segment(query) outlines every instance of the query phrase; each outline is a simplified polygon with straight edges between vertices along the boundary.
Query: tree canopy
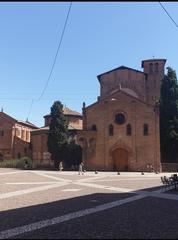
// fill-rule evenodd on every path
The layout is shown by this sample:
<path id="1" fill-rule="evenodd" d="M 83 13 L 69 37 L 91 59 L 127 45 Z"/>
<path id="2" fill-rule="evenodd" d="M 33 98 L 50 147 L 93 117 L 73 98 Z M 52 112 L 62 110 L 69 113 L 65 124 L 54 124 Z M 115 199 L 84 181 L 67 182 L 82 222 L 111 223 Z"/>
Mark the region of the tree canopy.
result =
<path id="1" fill-rule="evenodd" d="M 51 119 L 49 129 L 47 145 L 48 145 L 48 149 L 51 154 L 52 159 L 56 168 L 58 167 L 60 161 L 62 161 L 64 157 L 65 148 L 67 143 L 67 137 L 68 129 L 66 119 L 63 113 L 63 106 L 61 102 L 59 101 L 55 101 L 52 106 L 51 109 Z"/>
<path id="2" fill-rule="evenodd" d="M 167 74 L 162 81 L 161 86 L 160 108 L 160 136 L 161 152 L 161 156 L 162 162 L 178 162 L 178 88 L 176 72 L 172 68 L 168 67 L 167 70 Z"/>

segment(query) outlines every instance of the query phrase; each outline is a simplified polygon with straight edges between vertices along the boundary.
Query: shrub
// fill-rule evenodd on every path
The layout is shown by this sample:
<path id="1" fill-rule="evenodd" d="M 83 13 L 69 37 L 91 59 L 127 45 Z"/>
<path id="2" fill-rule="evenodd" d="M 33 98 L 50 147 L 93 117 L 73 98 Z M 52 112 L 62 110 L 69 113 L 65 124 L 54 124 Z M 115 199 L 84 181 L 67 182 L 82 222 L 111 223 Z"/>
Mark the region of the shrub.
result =
<path id="1" fill-rule="evenodd" d="M 19 159 L 17 163 L 16 168 L 25 169 L 32 169 L 32 160 L 28 157 L 23 157 Z"/>
<path id="2" fill-rule="evenodd" d="M 12 168 L 27 169 L 32 169 L 32 160 L 28 157 L 23 157 L 19 159 L 5 160 L 2 162 L 0 162 L 0 167 L 7 168 Z"/>
<path id="3" fill-rule="evenodd" d="M 16 168 L 16 167 L 18 160 L 19 159 L 13 159 L 9 160 L 5 160 L 2 162 L 0 162 L 0 167 L 9 168 Z"/>

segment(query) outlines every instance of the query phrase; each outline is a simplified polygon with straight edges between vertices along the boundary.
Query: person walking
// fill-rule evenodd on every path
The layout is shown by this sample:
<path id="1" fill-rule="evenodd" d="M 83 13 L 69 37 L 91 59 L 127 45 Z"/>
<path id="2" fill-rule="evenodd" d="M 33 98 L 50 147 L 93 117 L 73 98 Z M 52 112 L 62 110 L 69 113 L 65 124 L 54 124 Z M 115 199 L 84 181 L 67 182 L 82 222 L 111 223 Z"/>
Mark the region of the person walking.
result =
<path id="1" fill-rule="evenodd" d="M 59 171 L 62 171 L 63 170 L 63 166 L 62 161 L 60 161 L 59 166 Z"/>
<path id="2" fill-rule="evenodd" d="M 82 176 L 84 174 L 83 171 L 83 167 L 84 165 L 83 160 L 79 165 L 79 174 L 78 172 L 79 176 L 81 172 Z"/>

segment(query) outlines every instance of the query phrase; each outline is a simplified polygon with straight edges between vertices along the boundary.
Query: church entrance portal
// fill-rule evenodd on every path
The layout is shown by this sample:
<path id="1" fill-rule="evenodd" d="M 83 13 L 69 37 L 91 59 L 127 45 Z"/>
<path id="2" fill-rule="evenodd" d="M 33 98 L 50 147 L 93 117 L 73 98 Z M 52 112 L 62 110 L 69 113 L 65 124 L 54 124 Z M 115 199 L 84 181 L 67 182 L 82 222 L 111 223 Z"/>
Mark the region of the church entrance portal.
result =
<path id="1" fill-rule="evenodd" d="M 119 171 L 128 171 L 128 151 L 124 149 L 120 148 L 115 149 L 112 153 L 113 165 L 114 170 Z"/>

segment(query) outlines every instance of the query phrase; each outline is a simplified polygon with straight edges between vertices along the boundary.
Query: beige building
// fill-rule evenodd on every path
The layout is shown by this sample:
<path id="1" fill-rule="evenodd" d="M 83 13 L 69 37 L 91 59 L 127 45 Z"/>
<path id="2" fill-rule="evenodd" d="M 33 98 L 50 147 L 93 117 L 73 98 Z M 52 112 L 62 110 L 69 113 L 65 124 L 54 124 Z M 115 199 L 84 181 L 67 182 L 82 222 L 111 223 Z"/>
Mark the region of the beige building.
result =
<path id="1" fill-rule="evenodd" d="M 83 149 L 83 158 L 85 165 L 88 170 L 107 170 L 130 171 L 146 171 L 151 166 L 156 170 L 161 171 L 160 152 L 159 119 L 159 110 L 157 102 L 160 96 L 160 83 L 164 76 L 164 71 L 165 59 L 152 59 L 142 61 L 143 72 L 123 66 L 104 73 L 97 76 L 100 84 L 100 95 L 96 102 L 87 107 L 83 104 L 83 129 L 77 132 L 77 140 Z"/>
<path id="2" fill-rule="evenodd" d="M 33 166 L 34 167 L 49 167 L 54 165 L 53 161 L 51 159 L 50 153 L 48 152 L 48 148 L 47 143 L 49 127 L 51 119 L 51 115 L 49 114 L 44 116 L 44 127 L 34 130 L 31 133 L 32 152 Z M 68 126 L 69 134 L 75 136 L 77 132 L 77 130 L 82 130 L 82 116 L 81 114 L 66 107 L 62 110 L 66 118 Z"/>
<path id="3" fill-rule="evenodd" d="M 8 115 L 2 111 L 0 113 L 0 161 L 11 159 L 22 158 L 20 157 L 27 156 L 31 157 L 30 138 L 30 134 L 31 130 L 36 129 L 37 129 L 37 127 L 29 122 L 27 120 L 26 122 L 17 120 Z"/>

